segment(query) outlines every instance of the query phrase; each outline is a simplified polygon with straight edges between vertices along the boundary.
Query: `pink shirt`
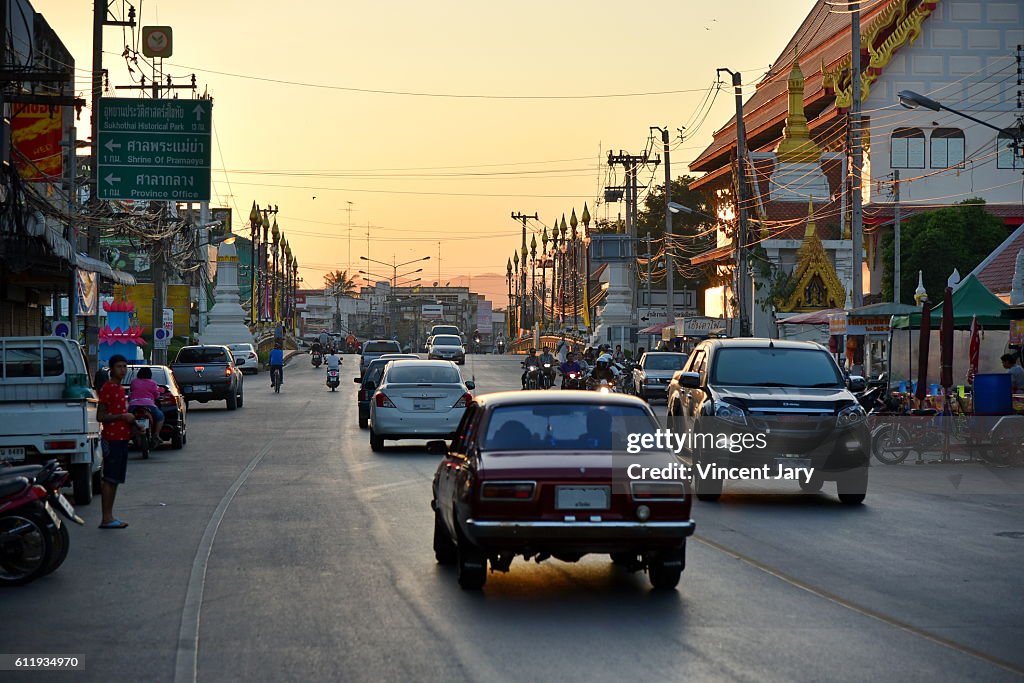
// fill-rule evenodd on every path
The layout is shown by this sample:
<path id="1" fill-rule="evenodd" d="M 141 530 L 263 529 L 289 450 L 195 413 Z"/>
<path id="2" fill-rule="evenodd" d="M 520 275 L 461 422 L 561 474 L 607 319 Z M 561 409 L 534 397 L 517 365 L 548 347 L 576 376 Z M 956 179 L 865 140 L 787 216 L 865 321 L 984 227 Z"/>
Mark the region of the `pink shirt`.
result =
<path id="1" fill-rule="evenodd" d="M 156 406 L 161 390 L 158 384 L 151 379 L 136 378 L 131 382 L 130 389 L 130 406 Z"/>

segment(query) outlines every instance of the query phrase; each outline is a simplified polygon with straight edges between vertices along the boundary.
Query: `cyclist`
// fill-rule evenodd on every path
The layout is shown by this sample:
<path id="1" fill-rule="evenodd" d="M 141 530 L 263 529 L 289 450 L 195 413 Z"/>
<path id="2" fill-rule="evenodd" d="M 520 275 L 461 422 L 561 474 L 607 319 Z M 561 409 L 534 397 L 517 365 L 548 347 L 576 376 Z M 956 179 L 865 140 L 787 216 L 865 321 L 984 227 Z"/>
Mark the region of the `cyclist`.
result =
<path id="1" fill-rule="evenodd" d="M 283 384 L 283 376 L 284 356 L 282 348 L 280 343 L 275 343 L 274 347 L 270 352 L 268 360 L 268 364 L 270 368 L 271 382 L 271 386 L 275 387 L 275 374 L 276 372 L 277 384 Z"/>

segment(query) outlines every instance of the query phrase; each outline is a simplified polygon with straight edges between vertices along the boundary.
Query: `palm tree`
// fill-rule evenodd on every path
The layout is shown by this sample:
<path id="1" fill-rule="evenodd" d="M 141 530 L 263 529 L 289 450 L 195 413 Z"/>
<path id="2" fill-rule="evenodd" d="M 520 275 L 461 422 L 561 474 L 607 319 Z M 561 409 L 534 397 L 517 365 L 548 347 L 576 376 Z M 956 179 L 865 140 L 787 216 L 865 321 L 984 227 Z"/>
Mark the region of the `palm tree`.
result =
<path id="1" fill-rule="evenodd" d="M 335 327 L 340 331 L 341 324 L 340 305 L 341 298 L 346 297 L 351 298 L 355 296 L 358 288 L 355 279 L 349 276 L 347 269 L 345 270 L 335 270 L 324 275 L 325 291 L 328 295 L 335 298 L 336 304 Z"/>

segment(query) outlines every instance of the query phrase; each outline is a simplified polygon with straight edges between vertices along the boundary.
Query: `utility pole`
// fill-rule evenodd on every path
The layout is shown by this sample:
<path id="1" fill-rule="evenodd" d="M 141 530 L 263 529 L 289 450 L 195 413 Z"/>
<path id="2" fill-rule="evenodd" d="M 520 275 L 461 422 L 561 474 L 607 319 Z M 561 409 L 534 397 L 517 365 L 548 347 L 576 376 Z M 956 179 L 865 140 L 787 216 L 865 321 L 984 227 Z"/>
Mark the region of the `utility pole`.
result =
<path id="1" fill-rule="evenodd" d="M 626 205 L 626 233 L 636 239 L 637 200 L 638 196 L 637 179 L 639 166 L 652 164 L 656 166 L 660 163 L 660 159 L 650 159 L 646 153 L 642 155 L 632 155 L 621 150 L 616 155 L 609 151 L 607 162 L 609 166 L 622 165 L 625 171 L 626 184 L 624 188 L 605 188 L 609 189 L 624 189 Z"/>
<path id="2" fill-rule="evenodd" d="M 901 303 L 901 222 L 900 199 L 900 171 L 895 168 L 893 185 L 894 191 L 894 270 L 893 293 L 893 301 L 897 304 Z"/>
<path id="3" fill-rule="evenodd" d="M 522 260 L 522 268 L 520 278 L 522 282 L 520 304 L 521 309 L 520 314 L 520 321 L 525 320 L 527 311 L 526 302 L 526 275 L 527 243 L 526 239 L 527 225 L 527 220 L 531 219 L 535 220 L 539 220 L 538 214 L 527 215 L 520 212 L 511 212 L 511 219 L 521 221 L 522 225 L 522 240 L 521 244 Z M 532 319 L 529 326 L 532 330 L 533 324 Z"/>
<path id="4" fill-rule="evenodd" d="M 672 253 L 673 215 L 669 207 L 671 200 L 671 185 L 672 179 L 670 165 L 669 131 L 667 127 L 662 128 L 652 127 L 660 130 L 663 144 L 665 187 L 665 212 L 664 243 L 667 269 L 666 280 L 666 293 L 667 297 L 666 322 L 674 323 L 674 265 Z M 651 306 L 650 294 L 648 294 L 648 306 Z M 648 244 L 648 253 L 651 248 Z"/>
<path id="5" fill-rule="evenodd" d="M 853 250 L 852 269 L 852 306 L 856 308 L 863 305 L 862 263 L 863 253 L 862 178 L 863 155 L 861 144 L 861 71 L 860 2 L 855 0 L 850 4 L 851 16 L 851 77 L 852 101 L 849 117 L 850 142 L 852 159 L 851 233 Z"/>
<path id="6" fill-rule="evenodd" d="M 752 293 L 747 294 L 751 284 L 748 269 L 747 241 L 749 232 L 746 181 L 746 151 L 745 126 L 743 118 L 743 107 L 741 74 L 726 68 L 718 68 L 717 72 L 725 72 L 731 74 L 735 95 L 737 142 L 737 206 L 738 226 L 736 240 L 736 295 L 740 332 L 739 336 L 747 337 L 751 336 L 749 309 Z"/>

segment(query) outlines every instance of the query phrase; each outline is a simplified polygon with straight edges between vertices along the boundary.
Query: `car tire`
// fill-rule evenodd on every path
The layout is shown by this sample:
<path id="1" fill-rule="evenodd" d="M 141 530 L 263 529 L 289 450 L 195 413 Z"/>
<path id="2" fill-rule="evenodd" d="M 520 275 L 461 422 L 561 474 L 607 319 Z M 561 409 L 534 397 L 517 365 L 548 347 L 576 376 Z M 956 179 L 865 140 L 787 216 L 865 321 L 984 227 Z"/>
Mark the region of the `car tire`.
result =
<path id="1" fill-rule="evenodd" d="M 171 438 L 171 445 L 173 450 L 181 450 L 184 445 L 184 425 L 179 425 L 174 431 Z"/>
<path id="2" fill-rule="evenodd" d="M 441 565 L 453 565 L 458 559 L 458 549 L 451 537 L 441 517 L 440 512 L 435 510 L 433 546 L 436 562 Z"/>
<path id="3" fill-rule="evenodd" d="M 238 396 L 237 397 L 237 407 L 239 408 L 243 407 L 244 399 L 244 392 L 239 392 Z"/>
<path id="4" fill-rule="evenodd" d="M 836 483 L 838 497 L 843 504 L 852 506 L 862 504 L 866 497 L 866 493 L 868 481 L 868 468 L 863 466 L 841 474 L 838 477 Z"/>
<path id="5" fill-rule="evenodd" d="M 823 486 L 823 479 L 814 474 L 809 482 L 802 480 L 798 482 L 801 490 L 805 493 L 815 493 L 820 492 Z"/>
<path id="6" fill-rule="evenodd" d="M 360 429 L 367 429 L 368 427 L 368 418 L 363 417 L 359 417 L 358 420 L 358 425 Z"/>
<path id="7" fill-rule="evenodd" d="M 487 577 L 487 559 L 483 552 L 462 538 L 457 547 L 457 579 L 460 586 L 463 590 L 481 590 L 485 584 Z"/>
<path id="8" fill-rule="evenodd" d="M 685 563 L 685 553 L 684 548 L 678 550 L 657 552 L 648 563 L 648 576 L 654 590 L 674 590 L 678 586 Z"/>
<path id="9" fill-rule="evenodd" d="M 226 404 L 227 410 L 232 411 L 236 410 L 238 407 L 238 396 L 233 392 L 226 398 Z"/>
<path id="10" fill-rule="evenodd" d="M 383 437 L 376 434 L 371 427 L 370 434 L 370 444 L 372 452 L 380 452 L 384 450 L 384 441 Z"/>
<path id="11" fill-rule="evenodd" d="M 89 505 L 93 497 L 94 487 L 94 479 L 90 463 L 80 463 L 70 465 L 70 470 L 73 492 L 73 498 L 75 505 Z"/>

